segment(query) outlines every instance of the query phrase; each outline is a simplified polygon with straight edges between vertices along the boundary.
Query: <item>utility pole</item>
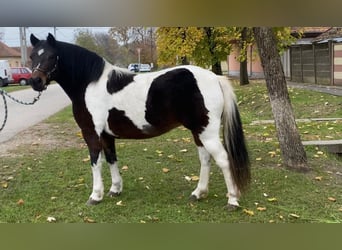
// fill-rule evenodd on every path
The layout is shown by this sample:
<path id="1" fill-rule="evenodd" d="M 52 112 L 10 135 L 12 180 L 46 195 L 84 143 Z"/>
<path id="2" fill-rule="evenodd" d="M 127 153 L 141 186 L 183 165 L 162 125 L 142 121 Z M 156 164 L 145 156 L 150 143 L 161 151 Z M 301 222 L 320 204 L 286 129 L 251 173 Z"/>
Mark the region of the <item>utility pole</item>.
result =
<path id="1" fill-rule="evenodd" d="M 57 39 L 56 35 L 57 27 L 53 27 L 54 31 L 54 35 L 55 39 Z"/>
<path id="2" fill-rule="evenodd" d="M 22 66 L 26 66 L 27 62 L 27 51 L 26 34 L 26 28 L 24 27 L 19 27 L 20 37 L 21 56 L 21 64 Z"/>

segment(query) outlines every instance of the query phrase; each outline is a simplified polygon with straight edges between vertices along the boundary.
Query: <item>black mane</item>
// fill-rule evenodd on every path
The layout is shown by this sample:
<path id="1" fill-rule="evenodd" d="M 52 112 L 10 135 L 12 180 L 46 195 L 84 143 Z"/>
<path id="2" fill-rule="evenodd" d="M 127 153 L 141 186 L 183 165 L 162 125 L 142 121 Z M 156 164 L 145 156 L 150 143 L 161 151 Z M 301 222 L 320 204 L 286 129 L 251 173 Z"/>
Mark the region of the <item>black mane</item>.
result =
<path id="1" fill-rule="evenodd" d="M 63 88 L 69 96 L 73 96 L 76 94 L 75 91 L 81 87 L 82 90 L 85 90 L 89 83 L 97 81 L 102 74 L 104 67 L 105 63 L 104 59 L 95 53 L 79 46 L 63 42 L 57 41 L 56 46 L 58 52 L 59 60 L 58 69 L 64 74 L 58 74 L 56 80 Z"/>

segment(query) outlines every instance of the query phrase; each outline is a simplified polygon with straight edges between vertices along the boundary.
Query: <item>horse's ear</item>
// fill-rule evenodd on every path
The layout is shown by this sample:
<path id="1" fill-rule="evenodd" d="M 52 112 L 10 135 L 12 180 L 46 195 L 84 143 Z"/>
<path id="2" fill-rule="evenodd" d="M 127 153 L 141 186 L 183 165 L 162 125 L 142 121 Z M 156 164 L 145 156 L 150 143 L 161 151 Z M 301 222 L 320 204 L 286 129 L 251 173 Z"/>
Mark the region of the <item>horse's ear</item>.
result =
<path id="1" fill-rule="evenodd" d="M 32 34 L 30 35 L 30 39 L 32 46 L 35 46 L 39 41 L 40 43 L 40 40 Z"/>
<path id="2" fill-rule="evenodd" d="M 54 37 L 51 33 L 49 33 L 47 39 L 48 44 L 52 46 L 53 47 L 55 47 L 56 41 Z"/>

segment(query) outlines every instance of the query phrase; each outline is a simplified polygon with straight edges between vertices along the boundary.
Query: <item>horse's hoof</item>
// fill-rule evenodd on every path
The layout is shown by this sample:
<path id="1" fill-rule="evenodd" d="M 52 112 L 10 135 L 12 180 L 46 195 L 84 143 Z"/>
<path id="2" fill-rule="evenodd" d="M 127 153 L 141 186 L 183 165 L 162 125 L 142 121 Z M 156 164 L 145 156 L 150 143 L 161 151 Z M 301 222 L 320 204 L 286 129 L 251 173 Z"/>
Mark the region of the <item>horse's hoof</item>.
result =
<path id="1" fill-rule="evenodd" d="M 102 200 L 98 201 L 94 200 L 90 198 L 89 199 L 86 204 L 89 206 L 98 205 L 101 201 Z"/>
<path id="2" fill-rule="evenodd" d="M 227 211 L 230 212 L 236 211 L 240 209 L 241 207 L 236 205 L 228 204 L 226 206 Z"/>
<path id="3" fill-rule="evenodd" d="M 199 200 L 195 195 L 191 195 L 189 198 L 189 202 L 192 203 L 197 202 Z"/>
<path id="4" fill-rule="evenodd" d="M 117 197 L 120 196 L 121 193 L 119 192 L 115 192 L 109 191 L 111 192 L 108 192 L 107 196 L 111 198 Z"/>

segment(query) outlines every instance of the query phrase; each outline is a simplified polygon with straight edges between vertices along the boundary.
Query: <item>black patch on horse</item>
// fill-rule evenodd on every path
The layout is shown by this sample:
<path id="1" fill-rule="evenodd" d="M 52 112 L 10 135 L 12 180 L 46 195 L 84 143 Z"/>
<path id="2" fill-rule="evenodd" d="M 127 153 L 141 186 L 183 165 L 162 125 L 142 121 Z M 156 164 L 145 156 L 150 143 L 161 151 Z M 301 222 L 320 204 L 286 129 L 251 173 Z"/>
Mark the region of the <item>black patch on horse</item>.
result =
<path id="1" fill-rule="evenodd" d="M 152 125 L 157 128 L 164 127 L 164 128 L 172 126 L 181 124 L 192 131 L 195 134 L 200 134 L 209 122 L 208 111 L 205 106 L 203 97 L 198 87 L 197 82 L 192 72 L 184 68 L 179 68 L 165 73 L 154 79 L 149 90 L 146 105 L 145 119 Z"/>
<path id="2" fill-rule="evenodd" d="M 113 108 L 109 111 L 108 122 L 110 130 L 114 133 L 115 137 L 119 138 L 134 139 L 142 139 L 152 137 L 141 130 L 125 115 L 125 111 L 119 110 L 115 108 Z"/>
<path id="3" fill-rule="evenodd" d="M 133 82 L 133 77 L 134 79 L 135 74 L 133 74 L 122 72 L 116 70 L 112 70 L 108 76 L 107 87 L 107 91 L 111 94 L 112 94 L 121 90 L 130 83 Z"/>

